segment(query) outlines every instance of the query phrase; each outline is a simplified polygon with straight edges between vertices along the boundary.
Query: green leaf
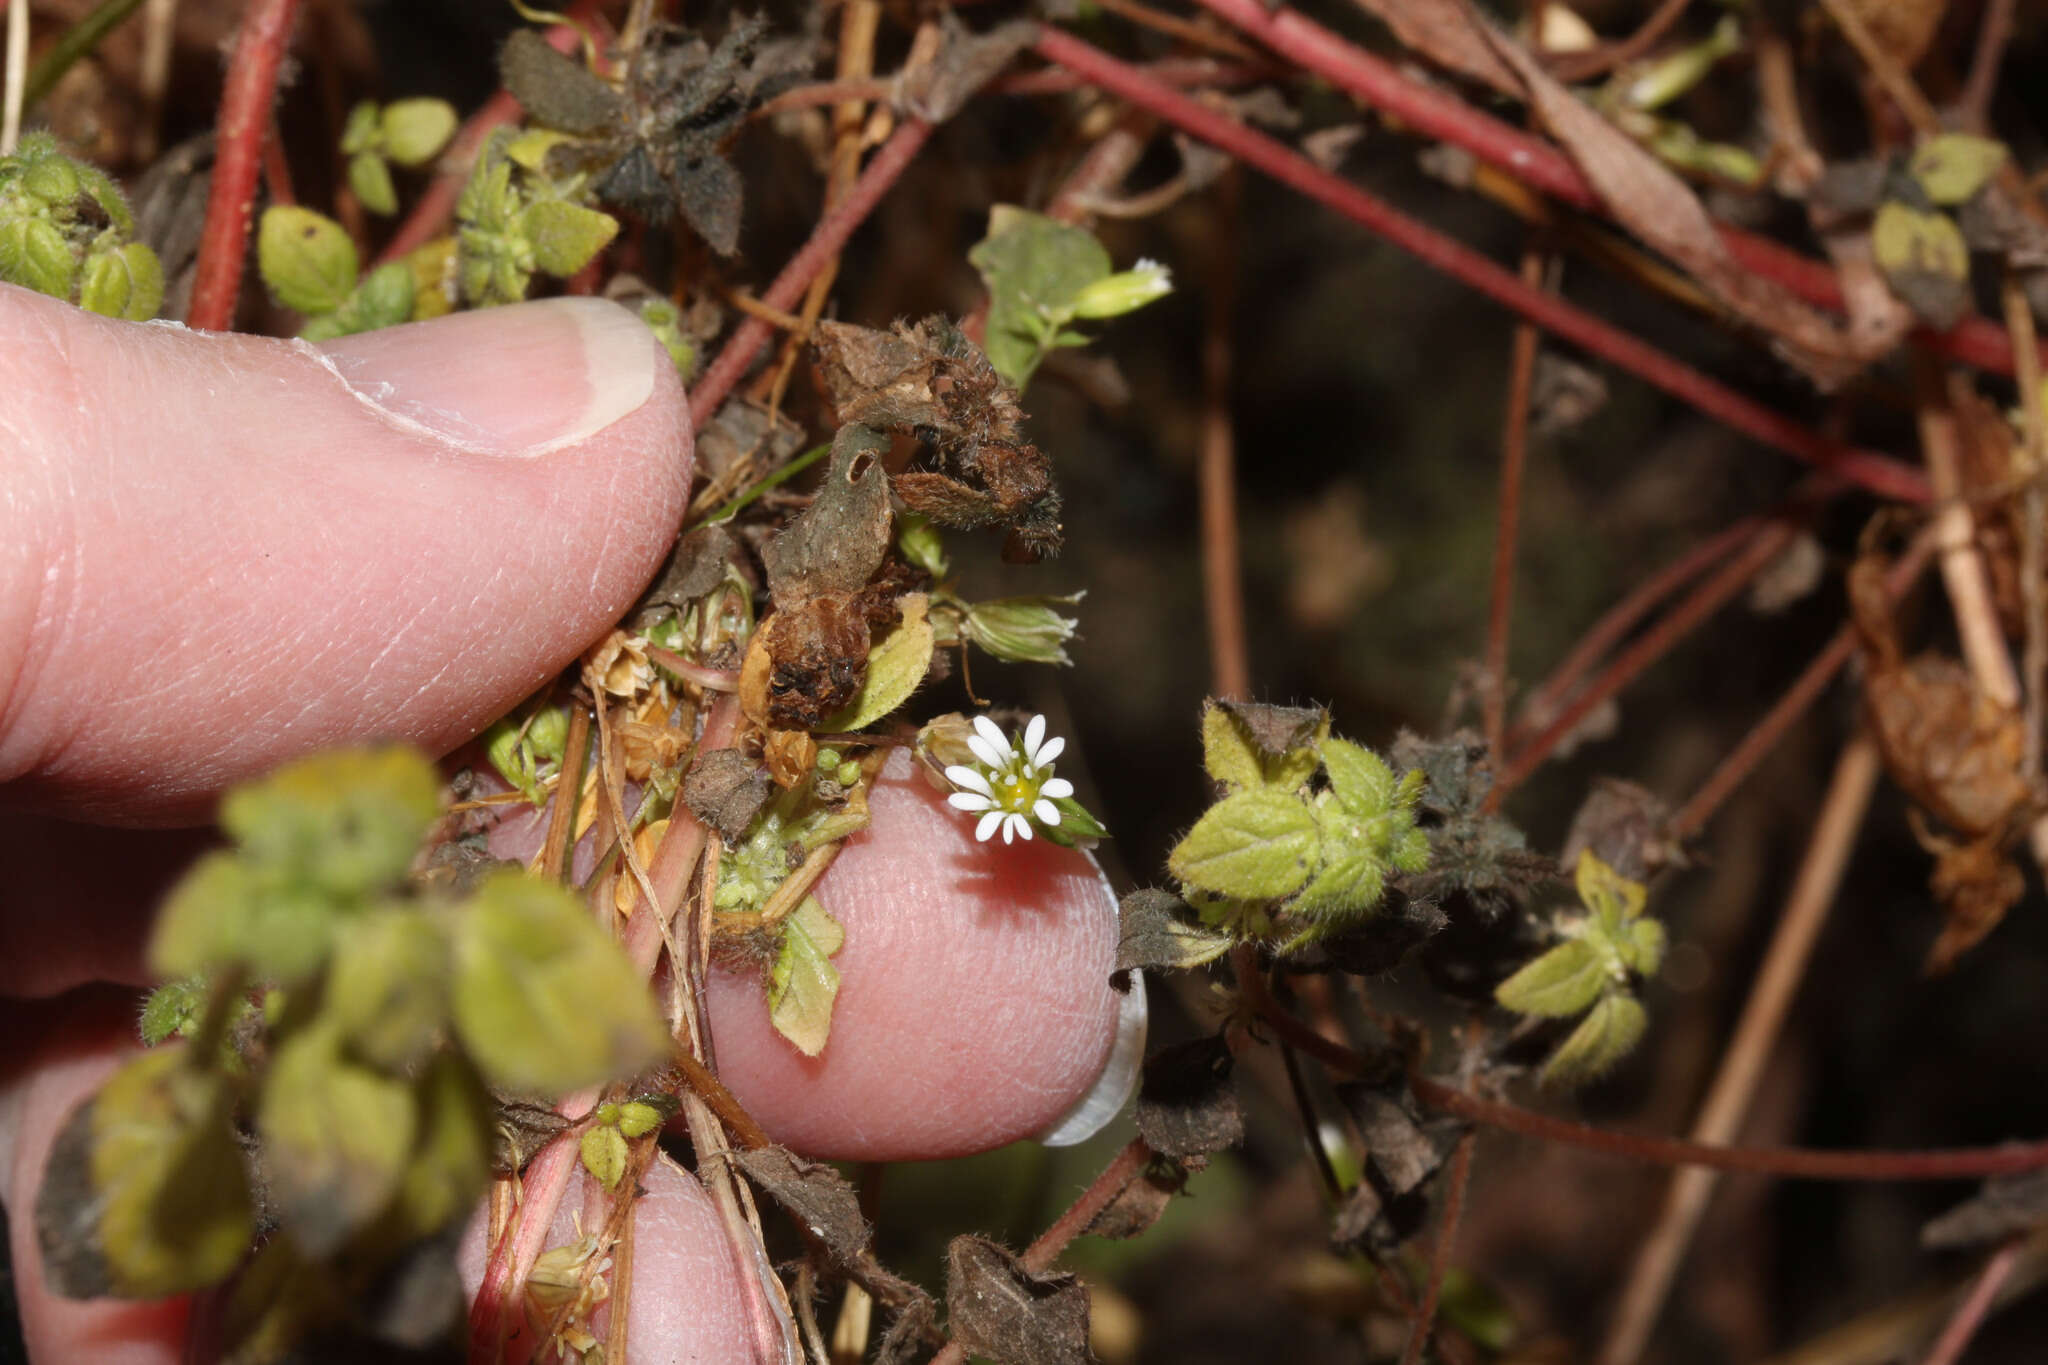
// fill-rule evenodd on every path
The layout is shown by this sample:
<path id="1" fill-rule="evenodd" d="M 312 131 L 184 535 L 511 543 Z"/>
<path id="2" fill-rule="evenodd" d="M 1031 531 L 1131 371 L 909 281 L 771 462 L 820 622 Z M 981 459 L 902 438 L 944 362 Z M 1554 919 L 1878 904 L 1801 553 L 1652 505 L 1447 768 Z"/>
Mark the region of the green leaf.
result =
<path id="1" fill-rule="evenodd" d="M 1592 1080 L 1607 1071 L 1633 1048 L 1644 1033 L 1648 1019 L 1642 1005 L 1632 996 L 1618 991 L 1602 998 L 1550 1057 L 1541 1075 L 1541 1084 L 1571 1086 Z"/>
<path id="2" fill-rule="evenodd" d="M 398 206 L 396 190 L 388 162 L 376 151 L 362 151 L 350 157 L 347 168 L 347 178 L 350 187 L 364 208 L 373 213 L 386 216 L 396 213 Z"/>
<path id="3" fill-rule="evenodd" d="M 1384 896 L 1386 861 L 1373 848 L 1331 843 L 1326 824 L 1324 838 L 1325 861 L 1308 883 L 1290 903 L 1288 908 L 1325 920 L 1350 916 L 1376 907 Z"/>
<path id="4" fill-rule="evenodd" d="M 618 1129 L 626 1138 L 637 1138 L 643 1136 L 664 1124 L 671 1115 L 664 1112 L 662 1108 L 645 1100 L 633 1100 L 619 1105 Z"/>
<path id="5" fill-rule="evenodd" d="M 519 228 L 531 245 L 534 263 L 542 272 L 559 277 L 572 276 L 597 255 L 616 236 L 619 226 L 617 220 L 600 211 L 557 200 L 544 200 L 528 206 L 520 215 Z"/>
<path id="6" fill-rule="evenodd" d="M 1646 905 L 1647 888 L 1642 884 L 1625 877 L 1599 857 L 1589 848 L 1582 849 L 1575 871 L 1575 888 L 1582 903 L 1612 933 L 1618 934 L 1625 923 L 1641 915 Z"/>
<path id="7" fill-rule="evenodd" d="M 933 649 L 933 628 L 929 618 L 927 597 L 920 592 L 898 598 L 902 615 L 900 622 L 870 648 L 865 679 L 853 700 L 839 712 L 825 719 L 821 729 L 830 732 L 856 731 L 886 716 L 905 703 L 925 677 L 930 665 Z"/>
<path id="8" fill-rule="evenodd" d="M 414 1088 L 419 1113 L 418 1136 L 387 1218 L 389 1233 L 400 1242 L 414 1242 L 430 1236 L 456 1219 L 467 1215 L 489 1181 L 493 1125 L 491 1100 L 470 1061 L 449 1049 L 436 1054 Z"/>
<path id="9" fill-rule="evenodd" d="M 805 1056 L 818 1057 L 828 1042 L 840 976 L 828 960 L 844 943 L 844 930 L 814 897 L 807 896 L 783 922 L 783 938 L 780 952 L 771 972 L 767 999 L 772 1025 Z"/>
<path id="10" fill-rule="evenodd" d="M 393 262 L 376 268 L 367 275 L 341 310 L 356 331 L 369 331 L 400 324 L 408 320 L 413 312 L 416 286 L 412 269 L 404 262 Z"/>
<path id="11" fill-rule="evenodd" d="M 1945 328 L 1958 321 L 1969 306 L 1969 259 L 1967 246 L 1956 224 L 1944 212 L 1922 212 L 1893 200 L 1880 205 L 1872 225 L 1872 252 L 1892 291 L 1928 323 Z"/>
<path id="12" fill-rule="evenodd" d="M 1622 962 L 1629 968 L 1645 978 L 1655 976 L 1661 966 L 1666 948 L 1667 938 L 1664 926 L 1656 919 L 1640 918 L 1627 925 L 1623 933 L 1615 939 L 1616 950 Z"/>
<path id="13" fill-rule="evenodd" d="M 67 158 L 53 150 L 45 154 L 25 158 L 20 184 L 27 193 L 52 208 L 67 208 L 83 191 L 83 184 L 77 167 Z"/>
<path id="14" fill-rule="evenodd" d="M 1317 820 L 1303 800 L 1277 791 L 1248 790 L 1229 795 L 1206 812 L 1169 856 L 1169 869 L 1184 883 L 1238 899 L 1277 899 L 1291 894 L 1307 881 L 1315 861 L 1319 839 Z"/>
<path id="15" fill-rule="evenodd" d="M 626 1140 L 617 1126 L 601 1125 L 586 1130 L 579 1143 L 581 1162 L 590 1173 L 605 1189 L 614 1189 L 624 1175 L 629 1154 Z"/>
<path id="16" fill-rule="evenodd" d="M 242 1153 L 228 1116 L 226 1084 L 220 1074 L 196 1070 L 184 1048 L 159 1048 L 125 1063 L 68 1121 L 54 1146 L 37 1198 L 36 1225 L 49 1283 L 69 1297 L 119 1296 L 150 1299 L 197 1290 L 225 1279 L 244 1260 L 255 1230 Z"/>
<path id="17" fill-rule="evenodd" d="M 1089 232 L 1007 204 L 991 210 L 988 235 L 969 252 L 969 260 L 982 275 L 991 297 L 985 351 L 999 375 L 1021 391 L 1042 358 L 1053 335 L 1071 314 L 1076 299 L 1088 286 L 1113 273 L 1110 255 Z"/>
<path id="18" fill-rule="evenodd" d="M 222 803 L 221 824 L 254 861 L 337 897 L 359 897 L 401 883 L 425 833 L 439 812 L 438 777 L 426 757 L 402 745 L 329 751 L 295 761 L 258 782 L 232 789 Z"/>
<path id="19" fill-rule="evenodd" d="M 311 315 L 334 311 L 348 296 L 356 282 L 359 265 L 356 247 L 340 223 L 302 206 L 273 206 L 264 211 L 258 231 L 258 268 L 269 289 L 283 306 Z"/>
<path id="20" fill-rule="evenodd" d="M 440 1042 L 449 1015 L 446 986 L 451 953 L 440 926 L 416 909 L 375 910 L 341 924 L 326 987 L 326 1009 L 338 1030 L 366 1060 L 393 1072 L 411 1071 Z"/>
<path id="21" fill-rule="evenodd" d="M 1503 1007 L 1522 1014 L 1552 1018 L 1570 1017 L 1588 1008 L 1614 984 L 1602 953 L 1584 938 L 1572 938 L 1556 945 L 1523 966 L 1495 989 L 1495 1000 Z"/>
<path id="22" fill-rule="evenodd" d="M 613 940 L 566 890 L 511 871 L 485 879 L 458 920 L 453 998 L 455 1021 L 463 1043 L 494 1087 L 525 1093 L 557 1094 L 582 1086 L 628 1076 L 655 1063 L 667 1052 L 669 1040 L 645 984 Z"/>
<path id="23" fill-rule="evenodd" d="M 143 321 L 154 317 L 163 299 L 164 279 L 160 263 L 153 249 L 141 243 L 133 243 L 94 253 L 86 262 L 80 298 L 81 307 L 100 315 L 132 321 Z"/>
<path id="24" fill-rule="evenodd" d="M 256 1115 L 269 1191 L 295 1241 L 312 1256 L 324 1258 L 383 1211 L 399 1188 L 414 1141 L 418 1114 L 413 1092 L 405 1082 L 385 1076 L 342 1056 L 340 1029 L 324 1019 L 287 1037 L 271 1058 Z"/>
<path id="25" fill-rule="evenodd" d="M 943 550 L 943 538 L 939 529 L 929 518 L 917 513 L 906 513 L 898 519 L 897 546 L 907 561 L 938 579 L 943 579 L 949 570 L 949 564 Z"/>
<path id="26" fill-rule="evenodd" d="M 2008 148 L 1995 140 L 1958 133 L 1945 133 L 1926 139 L 1914 150 L 1909 163 L 1908 171 L 1935 204 L 1957 205 L 1971 198 L 1998 173 L 2008 159 Z"/>
<path id="27" fill-rule="evenodd" d="M 0 224 L 0 280 L 69 300 L 79 264 L 59 227 L 46 219 L 25 217 Z"/>
<path id="28" fill-rule="evenodd" d="M 339 150 L 344 154 L 352 156 L 359 153 L 378 150 L 382 136 L 378 104 L 371 100 L 362 100 L 352 107 L 346 119 Z"/>
<path id="29" fill-rule="evenodd" d="M 208 984 L 203 977 L 194 976 L 171 981 L 153 990 L 145 1001 L 138 1023 L 138 1034 L 145 1047 L 154 1047 L 174 1037 L 182 1036 L 196 1024 L 208 1000 Z"/>
<path id="30" fill-rule="evenodd" d="M 248 863 L 234 853 L 216 852 L 203 857 L 179 882 L 160 913 L 150 946 L 151 970 L 167 978 L 245 967 L 262 979 L 285 984 L 309 978 L 326 962 L 338 911 L 332 899 Z"/>
<path id="31" fill-rule="evenodd" d="M 384 150 L 394 162 L 407 167 L 418 167 L 439 154 L 456 131 L 458 116 L 453 106 L 444 100 L 432 98 L 408 98 L 395 101 L 385 107 L 381 116 L 381 133 Z"/>
<path id="32" fill-rule="evenodd" d="M 1373 816 L 1386 812 L 1395 801 L 1397 782 L 1392 770 L 1380 757 L 1361 745 L 1331 737 L 1320 745 L 1320 755 L 1337 801 L 1354 815 Z"/>

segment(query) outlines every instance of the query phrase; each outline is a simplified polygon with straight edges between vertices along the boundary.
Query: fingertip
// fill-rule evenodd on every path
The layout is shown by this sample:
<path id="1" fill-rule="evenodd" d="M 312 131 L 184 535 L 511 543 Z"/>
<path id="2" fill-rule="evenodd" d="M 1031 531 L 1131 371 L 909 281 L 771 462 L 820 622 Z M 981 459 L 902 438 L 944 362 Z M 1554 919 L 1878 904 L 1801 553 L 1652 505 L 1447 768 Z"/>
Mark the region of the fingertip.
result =
<path id="1" fill-rule="evenodd" d="M 1106 880 L 1086 854 L 1038 840 L 1005 845 L 975 840 L 972 825 L 913 772 L 907 755 L 897 754 L 870 793 L 871 827 L 852 838 L 816 888 L 819 901 L 846 929 L 845 945 L 832 961 L 841 977 L 830 1039 L 819 1058 L 804 1058 L 770 1025 L 760 978 L 718 970 L 710 983 L 712 1030 L 721 1075 L 775 1139 L 810 1154 L 844 1159 L 889 1160 L 963 1155 L 1044 1132 L 1075 1131 L 1064 1121 L 1105 1076 L 1117 1095 L 1098 1097 L 1093 1113 L 1119 1108 L 1130 1078 L 1111 1075 L 1110 1062 L 1143 1026 L 1142 996 L 1134 1006 L 1110 987 L 1117 936 L 1116 906 Z"/>

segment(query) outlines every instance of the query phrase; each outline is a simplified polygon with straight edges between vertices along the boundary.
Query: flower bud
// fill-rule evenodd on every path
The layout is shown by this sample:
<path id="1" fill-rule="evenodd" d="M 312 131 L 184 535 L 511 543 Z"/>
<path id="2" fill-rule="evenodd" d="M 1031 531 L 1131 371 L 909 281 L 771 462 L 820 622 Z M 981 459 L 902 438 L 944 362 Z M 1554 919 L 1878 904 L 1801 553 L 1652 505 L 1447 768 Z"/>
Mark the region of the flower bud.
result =
<path id="1" fill-rule="evenodd" d="M 1072 300 L 1072 316 L 1082 319 L 1104 319 L 1119 316 L 1151 303 L 1171 292 L 1172 286 L 1169 269 L 1161 263 L 1142 258 L 1133 269 L 1104 277 L 1083 288 Z"/>

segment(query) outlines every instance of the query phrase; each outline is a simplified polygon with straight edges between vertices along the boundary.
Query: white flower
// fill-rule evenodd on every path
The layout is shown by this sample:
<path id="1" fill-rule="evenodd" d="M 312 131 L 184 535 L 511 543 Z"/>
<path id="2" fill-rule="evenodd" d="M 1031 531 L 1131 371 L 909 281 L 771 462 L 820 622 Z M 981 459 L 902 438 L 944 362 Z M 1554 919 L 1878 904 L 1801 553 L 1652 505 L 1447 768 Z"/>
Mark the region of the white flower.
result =
<path id="1" fill-rule="evenodd" d="M 1072 783 L 1052 775 L 1052 764 L 1064 749 L 1064 738 L 1045 739 L 1045 717 L 1034 714 L 1017 744 L 984 715 L 973 718 L 974 733 L 966 741 L 978 761 L 977 766 L 951 765 L 944 774 L 959 789 L 947 799 L 956 809 L 981 815 L 975 830 L 978 841 L 989 841 L 1000 828 L 1005 843 L 1033 838 L 1032 818 L 1051 829 L 1061 824 L 1061 813 L 1054 801 L 1073 795 Z"/>

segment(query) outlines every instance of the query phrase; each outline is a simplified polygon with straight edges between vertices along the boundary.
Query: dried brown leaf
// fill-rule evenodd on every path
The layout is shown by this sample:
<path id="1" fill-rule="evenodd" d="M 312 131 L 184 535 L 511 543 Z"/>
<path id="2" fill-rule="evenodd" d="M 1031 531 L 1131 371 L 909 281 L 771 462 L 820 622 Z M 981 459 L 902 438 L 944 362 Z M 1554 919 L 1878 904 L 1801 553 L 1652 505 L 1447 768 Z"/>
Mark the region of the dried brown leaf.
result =
<path id="1" fill-rule="evenodd" d="M 1039 30 L 1037 22 L 1016 19 L 982 34 L 972 33 L 949 9 L 942 12 L 944 43 L 935 59 L 906 73 L 899 94 L 897 107 L 929 122 L 940 123 L 950 119 L 974 93 L 1006 68 L 1017 55 L 1031 44 Z"/>
<path id="2" fill-rule="evenodd" d="M 1921 1244 L 1928 1249 L 1950 1249 L 2000 1241 L 2048 1223 L 2048 1171 L 2036 1171 L 2018 1175 L 1992 1178 L 1972 1197 L 1923 1225 Z"/>
<path id="3" fill-rule="evenodd" d="M 1155 1151 L 1168 1156 L 1198 1156 L 1234 1146 L 1243 1139 L 1243 1116 L 1231 1077 L 1233 1063 L 1227 1044 L 1219 1037 L 1203 1037 L 1161 1049 L 1146 1060 L 1135 1117 L 1139 1133 Z"/>
<path id="4" fill-rule="evenodd" d="M 1678 852 L 1661 835 L 1670 812 L 1667 804 L 1650 790 L 1638 784 L 1611 777 L 1598 778 L 1573 818 L 1559 862 L 1566 870 L 1577 866 L 1581 851 L 1588 849 L 1627 879 L 1641 882 L 1672 861 Z"/>
<path id="5" fill-rule="evenodd" d="M 835 438 L 829 469 L 811 505 L 763 548 L 762 558 L 776 606 L 783 610 L 805 599 L 828 593 L 850 594 L 865 586 L 879 569 L 888 551 L 891 522 L 888 483 L 880 459 L 890 444 L 881 433 L 850 423 Z"/>
<path id="6" fill-rule="evenodd" d="M 770 794 L 771 782 L 769 774 L 733 749 L 719 749 L 699 754 L 684 776 L 682 791 L 687 806 L 706 824 L 718 831 L 728 844 L 739 842 Z"/>
<path id="7" fill-rule="evenodd" d="M 1131 1238 L 1144 1233 L 1158 1221 L 1175 1196 L 1183 1192 L 1189 1173 L 1189 1168 L 1173 1158 L 1156 1158 L 1147 1168 L 1123 1187 L 1086 1227 L 1084 1234 L 1114 1240 Z"/>
<path id="8" fill-rule="evenodd" d="M 860 1263 L 868 1251 L 872 1232 L 859 1207 L 858 1198 L 851 1184 L 831 1165 L 799 1158 L 778 1145 L 736 1152 L 734 1158 L 751 1180 L 795 1218 L 827 1253 L 835 1266 L 843 1269 Z"/>
<path id="9" fill-rule="evenodd" d="M 1271 704 L 1218 699 L 1217 704 L 1238 721 L 1263 757 L 1276 758 L 1311 742 L 1327 721 L 1327 713 L 1318 707 L 1290 707 Z"/>
<path id="10" fill-rule="evenodd" d="M 1088 1292 L 1076 1276 L 1064 1272 L 1036 1273 L 1024 1267 L 1015 1255 L 983 1237 L 963 1236 L 955 1238 L 948 1247 L 948 1322 L 952 1339 L 971 1354 L 984 1356 L 1003 1365 L 1079 1365 L 1095 1360 L 1088 1346 Z"/>

